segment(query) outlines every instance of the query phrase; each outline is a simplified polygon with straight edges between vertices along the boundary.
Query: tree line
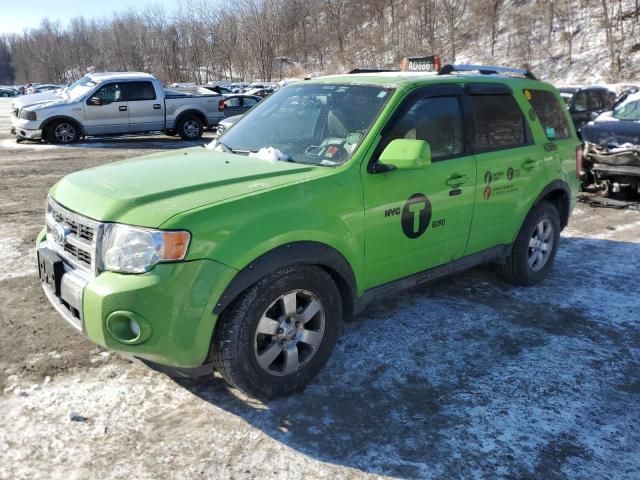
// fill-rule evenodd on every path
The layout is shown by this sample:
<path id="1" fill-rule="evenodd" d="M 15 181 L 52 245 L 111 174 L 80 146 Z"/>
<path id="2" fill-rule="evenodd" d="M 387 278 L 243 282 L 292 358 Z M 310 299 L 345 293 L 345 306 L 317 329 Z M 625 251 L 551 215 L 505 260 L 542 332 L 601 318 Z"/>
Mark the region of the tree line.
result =
<path id="1" fill-rule="evenodd" d="M 637 71 L 637 56 L 640 51 L 640 0 L 235 0 L 205 1 L 185 0 L 169 11 L 157 6 L 122 11 L 101 19 L 77 17 L 64 24 L 44 18 L 38 28 L 0 37 L 0 84 L 34 81 L 65 84 L 76 79 L 88 71 L 144 71 L 153 73 L 166 83 L 179 81 L 200 83 L 220 79 L 235 81 L 254 79 L 268 81 L 291 76 L 340 72 L 361 66 L 396 67 L 406 54 L 440 54 L 446 63 L 460 59 L 529 67 L 550 62 L 569 64 L 584 51 L 585 35 L 593 36 L 593 49 L 602 44 L 610 80 L 617 80 Z"/>

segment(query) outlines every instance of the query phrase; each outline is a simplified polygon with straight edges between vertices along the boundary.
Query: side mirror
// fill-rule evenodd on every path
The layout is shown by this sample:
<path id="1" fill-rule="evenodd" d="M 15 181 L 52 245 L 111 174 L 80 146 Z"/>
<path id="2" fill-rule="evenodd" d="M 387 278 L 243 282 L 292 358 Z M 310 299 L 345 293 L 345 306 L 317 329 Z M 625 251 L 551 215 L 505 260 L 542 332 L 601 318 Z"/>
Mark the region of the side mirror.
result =
<path id="1" fill-rule="evenodd" d="M 409 139 L 397 139 L 388 144 L 380 156 L 379 160 L 374 166 L 374 173 L 378 173 L 395 169 L 402 170 L 409 170 L 427 167 L 431 162 L 431 152 L 429 143 L 423 140 Z"/>
<path id="2" fill-rule="evenodd" d="M 102 106 L 103 102 L 102 101 L 99 97 L 91 97 L 88 102 L 88 105 L 97 106 Z"/>

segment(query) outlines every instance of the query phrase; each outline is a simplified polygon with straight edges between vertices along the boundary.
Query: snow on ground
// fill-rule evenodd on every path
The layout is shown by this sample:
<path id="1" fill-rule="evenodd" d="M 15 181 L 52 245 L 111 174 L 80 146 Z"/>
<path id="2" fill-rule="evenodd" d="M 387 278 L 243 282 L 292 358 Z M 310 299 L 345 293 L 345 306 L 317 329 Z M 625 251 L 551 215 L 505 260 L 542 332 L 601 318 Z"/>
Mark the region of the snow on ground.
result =
<path id="1" fill-rule="evenodd" d="M 516 289 L 500 281 L 486 268 L 480 268 L 374 305 L 348 325 L 334 355 L 316 381 L 301 394 L 263 404 L 226 388 L 220 379 L 175 381 L 137 364 L 112 364 L 96 356 L 99 367 L 36 382 L 13 375 L 0 402 L 6 421 L 0 431 L 0 448 L 5 454 L 0 469 L 0 478 L 159 478 L 172 471 L 182 477 L 229 478 L 364 478 L 370 474 L 406 478 L 640 478 L 640 435 L 636 424 L 640 414 L 640 337 L 638 301 L 633 291 L 640 268 L 640 212 L 619 213 L 626 222 L 604 239 L 579 233 L 585 224 L 570 228 L 562 241 L 553 275 L 537 287 Z M 577 210 L 576 219 L 589 212 L 582 204 Z M 32 359 L 40 363 L 51 354 Z"/>

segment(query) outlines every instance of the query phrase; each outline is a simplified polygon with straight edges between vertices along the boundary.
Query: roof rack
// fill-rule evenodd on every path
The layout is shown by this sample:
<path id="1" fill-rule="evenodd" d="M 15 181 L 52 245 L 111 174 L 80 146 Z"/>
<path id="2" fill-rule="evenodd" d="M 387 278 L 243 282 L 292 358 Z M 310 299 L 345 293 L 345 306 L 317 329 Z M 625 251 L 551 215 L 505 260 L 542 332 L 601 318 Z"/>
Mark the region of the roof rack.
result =
<path id="1" fill-rule="evenodd" d="M 518 75 L 531 80 L 538 80 L 529 70 L 517 68 L 496 66 L 476 65 L 456 65 L 446 64 L 438 72 L 439 75 L 447 75 L 456 72 L 478 72 L 483 75 L 502 74 Z"/>
<path id="2" fill-rule="evenodd" d="M 398 70 L 373 67 L 363 67 L 361 68 L 355 68 L 348 72 L 348 74 L 369 73 L 391 72 L 397 72 Z"/>

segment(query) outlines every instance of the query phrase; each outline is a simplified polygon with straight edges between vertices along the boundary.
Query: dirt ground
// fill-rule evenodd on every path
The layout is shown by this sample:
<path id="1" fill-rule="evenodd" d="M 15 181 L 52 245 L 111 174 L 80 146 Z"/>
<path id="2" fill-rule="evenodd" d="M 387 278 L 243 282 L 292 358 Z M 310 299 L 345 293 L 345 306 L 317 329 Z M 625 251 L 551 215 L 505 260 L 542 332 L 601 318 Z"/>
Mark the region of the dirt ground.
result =
<path id="1" fill-rule="evenodd" d="M 640 477 L 640 305 L 637 290 L 640 267 L 640 211 L 594 208 L 580 203 L 563 235 L 554 272 L 541 286 L 517 289 L 499 280 L 486 266 L 375 304 L 348 324 L 332 358 L 318 378 L 302 394 L 262 404 L 226 387 L 220 379 L 177 381 L 98 348 L 71 329 L 47 304 L 36 277 L 33 243 L 43 221 L 46 191 L 66 173 L 119 159 L 186 145 L 178 139 L 159 137 L 89 141 L 68 148 L 30 144 L 17 145 L 8 133 L 9 101 L 1 101 L 0 106 L 0 479 L 68 478 L 362 478 L 383 476 L 407 478 L 600 479 L 636 479 Z"/>

